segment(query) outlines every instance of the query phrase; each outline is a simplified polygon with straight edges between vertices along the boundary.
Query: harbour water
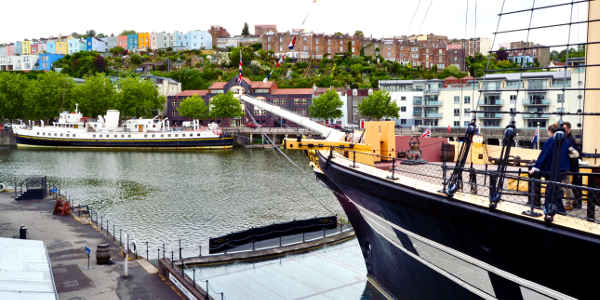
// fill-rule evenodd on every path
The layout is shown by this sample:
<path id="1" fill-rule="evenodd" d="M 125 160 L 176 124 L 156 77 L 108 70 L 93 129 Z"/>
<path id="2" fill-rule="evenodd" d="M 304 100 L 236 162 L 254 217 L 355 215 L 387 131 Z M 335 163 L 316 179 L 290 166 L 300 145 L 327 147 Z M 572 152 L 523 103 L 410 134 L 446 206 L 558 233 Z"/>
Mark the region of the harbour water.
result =
<path id="1" fill-rule="evenodd" d="M 287 153 L 300 168 L 296 168 L 273 150 L 253 150 L 237 149 L 232 151 L 206 152 L 127 152 L 3 150 L 0 155 L 0 182 L 7 181 L 11 178 L 38 175 L 48 176 L 49 182 L 59 184 L 75 204 L 88 204 L 100 213 L 104 219 L 127 232 L 140 243 L 148 241 L 151 247 L 161 245 L 174 246 L 181 238 L 183 247 L 197 254 L 199 245 L 206 245 L 209 238 L 252 227 L 293 220 L 333 214 L 343 215 L 341 208 L 330 192 L 315 179 L 302 152 Z"/>

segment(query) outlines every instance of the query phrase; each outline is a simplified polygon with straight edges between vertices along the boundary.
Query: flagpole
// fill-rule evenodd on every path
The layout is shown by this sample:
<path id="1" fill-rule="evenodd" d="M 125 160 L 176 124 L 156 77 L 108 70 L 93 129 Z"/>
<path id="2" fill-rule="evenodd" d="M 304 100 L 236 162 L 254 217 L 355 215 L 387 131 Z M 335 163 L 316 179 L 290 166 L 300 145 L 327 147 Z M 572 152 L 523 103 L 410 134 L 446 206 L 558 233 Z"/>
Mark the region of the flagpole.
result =
<path id="1" fill-rule="evenodd" d="M 537 138 L 537 149 L 540 149 L 540 122 L 537 122 L 537 132 L 536 130 Z"/>

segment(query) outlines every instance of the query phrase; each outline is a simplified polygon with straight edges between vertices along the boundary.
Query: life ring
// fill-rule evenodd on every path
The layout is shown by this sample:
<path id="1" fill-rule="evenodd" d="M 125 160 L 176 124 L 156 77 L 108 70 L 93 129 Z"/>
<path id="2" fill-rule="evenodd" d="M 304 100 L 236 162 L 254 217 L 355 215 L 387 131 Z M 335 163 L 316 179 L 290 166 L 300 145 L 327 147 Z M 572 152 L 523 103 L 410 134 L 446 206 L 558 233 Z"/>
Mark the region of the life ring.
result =
<path id="1" fill-rule="evenodd" d="M 0 183 L 0 192 L 1 192 L 5 191 L 7 187 L 6 184 L 2 183 Z"/>

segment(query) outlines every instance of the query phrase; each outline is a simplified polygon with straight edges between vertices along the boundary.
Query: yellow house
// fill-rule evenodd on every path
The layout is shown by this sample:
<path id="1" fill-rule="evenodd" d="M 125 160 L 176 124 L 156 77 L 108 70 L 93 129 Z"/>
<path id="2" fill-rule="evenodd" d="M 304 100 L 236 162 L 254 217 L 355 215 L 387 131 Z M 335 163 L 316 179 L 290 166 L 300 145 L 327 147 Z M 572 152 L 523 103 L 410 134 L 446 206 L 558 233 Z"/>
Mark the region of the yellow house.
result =
<path id="1" fill-rule="evenodd" d="M 24 40 L 22 44 L 22 55 L 30 55 L 31 53 L 31 41 L 27 40 Z"/>
<path id="2" fill-rule="evenodd" d="M 67 40 L 61 39 L 56 41 L 56 54 L 60 54 L 67 55 L 68 53 L 68 44 Z"/>
<path id="3" fill-rule="evenodd" d="M 147 32 L 140 32 L 142 33 L 138 33 L 138 49 L 149 49 L 150 47 L 150 34 Z"/>

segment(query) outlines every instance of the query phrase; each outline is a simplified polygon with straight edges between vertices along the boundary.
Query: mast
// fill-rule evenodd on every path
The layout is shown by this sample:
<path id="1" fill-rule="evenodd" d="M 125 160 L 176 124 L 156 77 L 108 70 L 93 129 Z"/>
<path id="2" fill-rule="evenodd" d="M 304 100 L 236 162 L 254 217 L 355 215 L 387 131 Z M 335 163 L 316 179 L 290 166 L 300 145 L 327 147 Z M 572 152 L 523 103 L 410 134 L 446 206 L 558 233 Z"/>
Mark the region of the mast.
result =
<path id="1" fill-rule="evenodd" d="M 593 90 L 595 84 L 600 81 L 600 67 L 595 66 L 600 64 L 600 44 L 593 42 L 600 41 L 600 22 L 592 21 L 600 18 L 600 1 L 588 1 L 587 43 L 591 43 L 586 45 L 585 64 L 587 65 L 585 73 L 585 88 L 584 113 L 591 113 L 600 112 L 600 90 Z M 595 153 L 597 150 L 600 151 L 600 138 L 594 128 L 598 121 L 597 117 L 587 115 L 583 117 L 583 128 L 582 145 L 584 153 Z"/>

